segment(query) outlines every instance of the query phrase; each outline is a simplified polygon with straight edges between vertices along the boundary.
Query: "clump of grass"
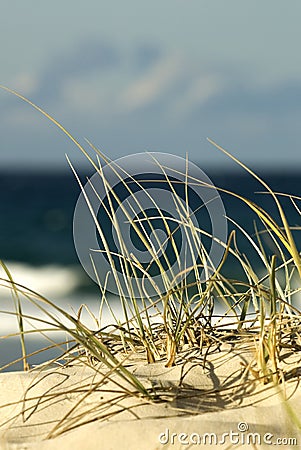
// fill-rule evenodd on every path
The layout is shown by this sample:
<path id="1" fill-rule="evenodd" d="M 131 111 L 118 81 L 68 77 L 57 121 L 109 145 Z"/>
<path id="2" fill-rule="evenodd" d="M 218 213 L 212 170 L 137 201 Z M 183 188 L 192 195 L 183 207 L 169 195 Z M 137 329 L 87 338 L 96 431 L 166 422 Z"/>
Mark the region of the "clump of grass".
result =
<path id="1" fill-rule="evenodd" d="M 253 343 L 254 358 L 245 369 L 257 381 L 278 385 L 291 375 L 289 367 L 286 371 L 282 364 L 282 353 L 285 348 L 295 353 L 301 349 L 301 314 L 295 303 L 301 291 L 301 260 L 299 251 L 278 195 L 257 175 L 225 150 L 210 140 L 212 144 L 243 168 L 262 185 L 276 205 L 280 216 L 280 223 L 259 205 L 242 196 L 219 187 L 220 192 L 235 196 L 255 213 L 263 229 L 252 236 L 244 230 L 243 225 L 232 222 L 233 228 L 227 242 L 218 242 L 224 249 L 224 256 L 217 268 L 212 266 L 202 242 L 203 234 L 215 241 L 216 237 L 197 226 L 191 219 L 187 195 L 184 206 L 171 180 L 166 174 L 167 167 L 158 164 L 179 211 L 178 217 L 173 219 L 179 227 L 184 227 L 189 245 L 198 249 L 193 265 L 184 269 L 192 274 L 189 278 L 181 277 L 182 273 L 171 270 L 172 276 L 166 276 L 165 264 L 172 266 L 163 250 L 164 265 L 159 258 L 144 224 L 152 231 L 160 250 L 164 247 L 158 237 L 151 218 L 145 214 L 139 222 L 128 217 L 130 224 L 151 256 L 151 261 L 148 267 L 143 266 L 128 250 L 122 236 L 121 225 L 116 220 L 114 203 L 123 208 L 122 200 L 106 178 L 102 167 L 103 163 L 111 164 L 128 194 L 133 197 L 134 187 L 147 191 L 142 182 L 121 171 L 89 142 L 97 157 L 96 162 L 77 140 L 54 118 L 18 93 L 4 88 L 31 105 L 62 130 L 88 159 L 104 184 L 108 199 L 106 212 L 116 233 L 122 253 L 112 252 L 101 224 L 95 214 L 87 196 L 86 201 L 94 220 L 96 229 L 112 271 L 111 275 L 116 282 L 121 307 L 126 321 L 122 324 L 115 316 L 106 297 L 106 284 L 100 286 L 101 301 L 100 309 L 107 307 L 112 313 L 114 327 L 108 332 L 106 328 L 93 330 L 88 329 L 81 320 L 80 311 L 78 316 L 70 314 L 44 297 L 18 284 L 2 262 L 6 277 L 1 279 L 3 283 L 10 286 L 15 300 L 15 314 L 18 320 L 24 370 L 28 369 L 25 336 L 40 330 L 24 330 L 24 320 L 37 320 L 22 313 L 22 301 L 28 301 L 44 314 L 42 333 L 54 329 L 65 332 L 73 344 L 61 355 L 66 361 L 87 356 L 87 361 L 93 365 L 97 360 L 105 367 L 109 375 L 113 373 L 131 386 L 131 395 L 139 395 L 151 401 L 160 400 L 160 391 L 147 388 L 126 366 L 125 361 L 134 352 L 143 353 L 148 364 L 164 360 L 167 368 L 176 364 L 181 350 L 199 348 L 206 354 L 211 346 L 239 338 L 247 339 Z M 257 268 L 240 250 L 237 244 L 237 234 L 244 236 L 260 259 L 265 271 L 259 275 Z M 176 242 L 168 219 L 154 202 L 155 217 L 163 222 L 170 244 L 178 257 Z M 223 274 L 229 258 L 235 259 L 240 265 L 242 276 L 238 279 L 230 279 Z M 277 248 L 277 254 L 268 254 L 261 239 L 263 232 L 268 234 Z M 151 264 L 156 264 L 164 283 L 165 293 L 153 281 L 150 269 Z M 184 191 L 192 184 L 201 183 L 186 173 Z M 151 284 L 157 295 L 151 297 L 143 287 L 146 280 Z M 85 195 L 84 186 L 71 162 L 68 160 L 76 179 Z M 216 312 L 217 305 L 223 305 L 225 311 L 220 318 Z M 204 281 L 199 278 L 200 269 L 209 275 Z M 116 348 L 120 349 L 123 359 L 117 356 Z M 124 283 L 119 283 L 121 272 L 124 277 Z M 131 179 L 129 183 L 124 181 L 124 175 Z M 296 198 L 291 197 L 292 203 L 296 205 Z M 94 265 L 96 277 L 99 269 Z"/>

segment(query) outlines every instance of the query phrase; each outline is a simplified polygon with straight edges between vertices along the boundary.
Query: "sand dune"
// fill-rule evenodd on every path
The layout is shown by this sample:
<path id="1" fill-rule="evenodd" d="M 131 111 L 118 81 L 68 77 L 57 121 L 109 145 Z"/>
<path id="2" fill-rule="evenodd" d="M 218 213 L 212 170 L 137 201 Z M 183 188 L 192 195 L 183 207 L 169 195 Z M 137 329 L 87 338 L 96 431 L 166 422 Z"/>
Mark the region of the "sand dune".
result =
<path id="1" fill-rule="evenodd" d="M 212 448 L 298 448 L 301 444 L 301 432 L 293 416 L 301 417 L 301 394 L 298 386 L 300 373 L 299 358 L 296 354 L 286 381 L 277 388 L 269 384 L 254 382 L 254 374 L 246 370 L 246 365 L 252 356 L 248 348 L 238 346 L 234 349 L 224 344 L 221 350 L 212 354 L 205 360 L 197 349 L 188 356 L 184 354 L 179 356 L 178 364 L 171 368 L 166 368 L 163 361 L 147 365 L 140 355 L 134 355 L 127 361 L 127 367 L 147 387 L 160 394 L 161 401 L 153 402 L 147 401 L 115 373 L 111 374 L 102 366 L 89 367 L 82 363 L 61 367 L 36 370 L 26 373 L 19 372 L 0 374 L 0 423 L 1 449 L 6 450 L 50 450 L 60 448 L 65 450 L 124 449 L 157 450 L 161 449 L 204 448 L 208 446 Z"/>

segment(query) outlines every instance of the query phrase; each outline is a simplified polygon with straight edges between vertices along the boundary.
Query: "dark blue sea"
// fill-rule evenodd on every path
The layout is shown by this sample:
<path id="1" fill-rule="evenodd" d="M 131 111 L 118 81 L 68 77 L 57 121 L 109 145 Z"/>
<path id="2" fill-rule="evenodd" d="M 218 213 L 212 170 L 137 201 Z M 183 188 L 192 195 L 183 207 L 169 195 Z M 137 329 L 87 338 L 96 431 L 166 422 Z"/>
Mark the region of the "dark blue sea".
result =
<path id="1" fill-rule="evenodd" d="M 44 172 L 0 171 L 0 259 L 6 263 L 16 281 L 29 286 L 60 304 L 67 304 L 72 298 L 77 306 L 84 302 L 96 307 L 100 296 L 98 287 L 86 274 L 79 263 L 73 241 L 73 213 L 80 191 L 80 187 L 71 172 Z M 270 213 L 279 224 L 280 219 L 275 205 L 270 195 L 255 193 L 266 190 L 252 176 L 243 172 L 225 172 L 218 170 L 208 169 L 206 172 L 215 185 L 225 190 L 232 191 L 255 202 Z M 296 171 L 260 172 L 258 173 L 274 191 L 301 196 L 301 169 Z M 220 192 L 228 216 L 242 226 L 253 236 L 254 222 L 256 220 L 259 230 L 264 228 L 250 209 L 240 200 L 226 193 Z M 301 224 L 301 218 L 297 207 L 301 207 L 299 200 L 294 206 L 289 197 L 281 197 L 281 201 L 287 215 L 288 222 L 295 229 L 294 234 L 297 244 L 301 250 L 301 234 L 298 228 Z M 0 335 L 12 333 L 15 320 L 14 316 L 0 314 Z M 252 250 L 246 239 L 238 232 L 237 243 L 241 252 L 250 255 Z M 8 361 L 10 357 L 11 347 L 0 342 L 0 365 Z M 236 277 L 238 268 L 233 260 L 223 270 L 231 276 Z M 277 248 L 264 232 L 263 239 L 270 254 L 277 252 Z M 7 306 L 10 296 L 5 289 L 0 291 L 0 301 Z M 92 173 L 81 173 L 79 177 L 83 180 Z M 229 222 L 229 230 L 235 228 L 234 224 Z"/>
<path id="2" fill-rule="evenodd" d="M 53 266 L 75 267 L 79 265 L 73 242 L 72 225 L 74 209 L 80 192 L 80 188 L 72 173 L 64 172 L 37 173 L 33 172 L 0 172 L 0 259 L 8 263 L 13 262 L 34 267 Z M 280 224 L 279 215 L 277 209 L 270 195 L 258 194 L 266 189 L 249 174 L 234 172 L 206 171 L 216 186 L 226 190 L 232 191 L 253 201 L 268 211 Z M 276 192 L 297 195 L 301 196 L 301 170 L 293 172 L 286 171 L 269 173 L 260 173 L 261 178 Z M 221 193 L 227 216 L 236 221 L 250 232 L 254 229 L 253 221 L 257 218 L 241 201 L 230 195 Z M 285 197 L 281 199 L 290 225 L 297 226 L 301 224 L 300 214 L 292 204 L 291 200 Z M 84 275 L 79 281 L 79 288 L 86 288 L 91 285 Z M 81 173 L 81 179 L 85 182 L 85 177 L 91 174 Z M 296 231 L 296 238 L 301 244 L 301 234 L 299 239 Z M 229 222 L 229 229 L 235 227 Z"/>

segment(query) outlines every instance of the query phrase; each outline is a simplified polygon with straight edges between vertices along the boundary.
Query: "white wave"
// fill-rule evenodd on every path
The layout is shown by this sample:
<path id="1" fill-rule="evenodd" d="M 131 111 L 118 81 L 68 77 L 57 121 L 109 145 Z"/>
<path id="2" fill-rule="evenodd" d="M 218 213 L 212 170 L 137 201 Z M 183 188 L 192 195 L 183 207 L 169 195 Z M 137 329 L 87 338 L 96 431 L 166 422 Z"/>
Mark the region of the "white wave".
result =
<path id="1" fill-rule="evenodd" d="M 87 327 L 92 330 L 96 330 L 102 327 L 116 323 L 115 320 L 107 308 L 103 308 L 100 314 L 100 296 L 88 294 L 82 295 L 74 294 L 69 297 L 57 298 L 53 303 L 60 308 L 74 317 L 78 317 L 79 311 L 81 311 L 80 316 L 81 322 Z M 58 312 L 55 307 L 48 306 L 37 301 L 36 305 L 25 298 L 21 297 L 21 301 L 24 329 L 27 331 L 31 330 L 45 328 L 53 329 L 53 333 L 57 335 L 59 331 L 53 320 L 48 316 L 47 311 L 54 317 L 55 317 L 68 328 L 75 326 L 64 315 Z M 2 336 L 12 333 L 18 333 L 18 325 L 15 306 L 9 294 L 6 298 L 2 298 L 0 302 L 0 342 Z M 122 322 L 124 321 L 124 316 L 120 304 L 113 296 L 110 302 L 110 306 L 114 312 L 116 318 Z M 39 332 L 34 334 L 30 334 L 26 337 L 39 338 Z M 39 304 L 44 308 L 45 312 L 39 309 Z M 43 323 L 43 319 L 47 321 L 47 324 Z M 49 335 L 49 331 L 45 334 Z"/>
<path id="2" fill-rule="evenodd" d="M 63 297 L 74 291 L 80 285 L 80 274 L 76 268 L 60 266 L 58 265 L 49 265 L 37 267 L 22 263 L 16 262 L 5 262 L 15 282 L 41 294 L 50 299 L 54 299 L 57 297 Z M 7 297 L 7 288 L 3 287 L 0 287 L 0 298 Z M 7 278 L 4 270 L 0 271 L 0 277 Z"/>

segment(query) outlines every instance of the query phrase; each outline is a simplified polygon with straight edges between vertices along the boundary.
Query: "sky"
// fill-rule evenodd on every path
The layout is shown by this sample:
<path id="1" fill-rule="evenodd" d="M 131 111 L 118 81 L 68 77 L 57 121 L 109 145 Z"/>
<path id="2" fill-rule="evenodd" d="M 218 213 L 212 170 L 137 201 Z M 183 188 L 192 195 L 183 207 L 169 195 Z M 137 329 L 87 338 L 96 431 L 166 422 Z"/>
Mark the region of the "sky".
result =
<path id="1" fill-rule="evenodd" d="M 0 32 L 1 52 L 0 83 L 21 93 L 52 115 L 85 146 L 85 137 L 112 159 L 144 151 L 166 152 L 185 157 L 206 167 L 222 168 L 233 167 L 234 163 L 212 146 L 205 138 L 210 137 L 254 169 L 289 170 L 298 168 L 301 161 L 301 61 L 299 48 L 300 36 L 301 1 L 297 0 L 286 2 L 274 0 L 256 1 L 154 0 L 150 2 L 138 0 L 87 0 L 83 2 L 68 1 L 6 0 L 1 4 Z M 66 153 L 77 168 L 86 163 L 78 149 L 54 125 L 28 105 L 5 91 L 0 91 L 0 169 L 67 169 Z"/>

